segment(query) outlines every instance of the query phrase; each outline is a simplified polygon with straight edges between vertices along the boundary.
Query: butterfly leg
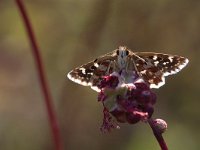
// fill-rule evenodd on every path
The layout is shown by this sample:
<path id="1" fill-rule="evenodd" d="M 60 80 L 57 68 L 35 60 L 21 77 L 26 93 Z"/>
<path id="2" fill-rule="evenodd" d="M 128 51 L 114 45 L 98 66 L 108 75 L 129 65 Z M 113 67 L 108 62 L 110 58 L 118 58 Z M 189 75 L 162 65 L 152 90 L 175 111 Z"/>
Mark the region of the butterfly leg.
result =
<path id="1" fill-rule="evenodd" d="M 111 61 L 108 66 L 106 71 L 106 75 L 107 75 L 111 74 L 115 69 L 116 71 L 116 62 L 115 61 Z"/>
<path id="2" fill-rule="evenodd" d="M 137 74 L 141 77 L 142 77 L 142 75 L 137 68 L 136 64 L 134 60 L 131 60 L 131 62 L 133 62 L 134 69 Z"/>
<path id="3" fill-rule="evenodd" d="M 134 56 L 146 63 L 145 59 L 144 59 L 137 55 L 133 53 Z"/>
<path id="4" fill-rule="evenodd" d="M 135 70 L 138 74 L 139 72 L 134 61 L 132 60 L 134 67 Z"/>
<path id="5" fill-rule="evenodd" d="M 108 66 L 106 71 L 106 75 L 108 75 L 110 73 L 111 63 L 113 62 L 110 62 Z"/>
<path id="6" fill-rule="evenodd" d="M 112 72 L 118 72 L 119 73 L 121 71 L 118 66 L 117 62 L 115 60 L 113 61 L 112 62 L 113 67 L 112 70 L 113 68 Z"/>
<path id="7" fill-rule="evenodd" d="M 127 73 L 131 66 L 132 67 L 131 65 L 130 67 L 130 61 L 127 61 L 125 70 Z"/>

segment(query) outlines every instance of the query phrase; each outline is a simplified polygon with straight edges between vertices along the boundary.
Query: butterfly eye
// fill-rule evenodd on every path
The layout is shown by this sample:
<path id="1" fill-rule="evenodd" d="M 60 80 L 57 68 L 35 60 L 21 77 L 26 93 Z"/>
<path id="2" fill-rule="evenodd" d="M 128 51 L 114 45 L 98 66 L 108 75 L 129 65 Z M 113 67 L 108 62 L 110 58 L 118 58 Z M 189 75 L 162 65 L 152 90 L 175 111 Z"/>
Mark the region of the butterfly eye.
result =
<path id="1" fill-rule="evenodd" d="M 117 55 L 119 55 L 119 50 L 116 51 Z"/>
<path id="2" fill-rule="evenodd" d="M 129 55 L 129 51 L 127 49 L 126 51 L 126 55 Z"/>

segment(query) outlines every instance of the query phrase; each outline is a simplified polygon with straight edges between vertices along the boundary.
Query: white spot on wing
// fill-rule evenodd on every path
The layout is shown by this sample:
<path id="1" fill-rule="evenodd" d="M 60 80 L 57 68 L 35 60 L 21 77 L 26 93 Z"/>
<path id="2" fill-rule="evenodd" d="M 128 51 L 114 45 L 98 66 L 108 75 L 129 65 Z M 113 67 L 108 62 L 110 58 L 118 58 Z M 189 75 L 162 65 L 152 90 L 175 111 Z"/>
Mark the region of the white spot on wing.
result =
<path id="1" fill-rule="evenodd" d="M 173 58 L 174 57 L 170 56 L 167 58 L 171 61 L 169 62 L 173 62 Z"/>
<path id="2" fill-rule="evenodd" d="M 177 67 L 180 67 L 177 69 L 174 70 L 176 71 L 171 71 L 170 73 L 168 72 L 164 73 L 164 75 L 163 77 L 162 75 L 162 82 L 158 83 L 158 85 L 154 84 L 150 84 L 150 88 L 158 88 L 164 85 L 165 83 L 165 78 L 164 76 L 168 76 L 169 75 L 175 74 L 185 67 L 188 63 L 190 61 L 187 59 L 185 59 L 185 62 Z"/>
<path id="3" fill-rule="evenodd" d="M 157 60 L 157 55 L 154 55 L 153 58 L 153 60 Z"/>
<path id="4" fill-rule="evenodd" d="M 154 63 L 156 67 L 158 65 L 159 61 L 156 61 Z"/>
<path id="5" fill-rule="evenodd" d="M 166 65 L 167 63 L 168 62 L 163 62 L 163 65 Z"/>
<path id="6" fill-rule="evenodd" d="M 86 86 L 90 86 L 91 85 L 90 81 L 88 84 L 86 81 L 81 81 L 80 79 L 72 77 L 70 73 L 68 73 L 67 76 L 70 80 L 81 85 Z"/>
<path id="7" fill-rule="evenodd" d="M 94 86 L 91 86 L 91 88 L 97 92 L 100 92 L 101 91 L 98 87 Z"/>
<path id="8" fill-rule="evenodd" d="M 189 60 L 187 59 L 184 60 L 186 61 L 182 64 L 177 67 L 179 68 L 175 68 L 177 69 L 170 71 L 172 72 L 166 72 L 165 71 L 164 76 L 166 76 L 178 73 L 180 70 L 181 70 L 188 64 Z"/>
<path id="9" fill-rule="evenodd" d="M 185 63 L 183 63 L 183 64 L 179 66 L 180 70 L 184 68 L 189 62 L 189 60 L 187 59 L 185 59 Z"/>
<path id="10" fill-rule="evenodd" d="M 162 81 L 157 84 L 159 85 L 154 84 L 150 84 L 150 88 L 159 88 L 165 84 L 165 78 L 166 77 L 162 76 Z"/>
<path id="11" fill-rule="evenodd" d="M 87 69 L 83 68 L 79 68 L 79 70 L 81 70 L 83 74 L 86 74 L 85 70 Z"/>
<path id="12" fill-rule="evenodd" d="M 94 63 L 94 65 L 97 69 L 99 67 L 98 63 Z"/>
<path id="13" fill-rule="evenodd" d="M 165 76 L 171 75 L 173 73 L 165 72 L 164 75 Z"/>

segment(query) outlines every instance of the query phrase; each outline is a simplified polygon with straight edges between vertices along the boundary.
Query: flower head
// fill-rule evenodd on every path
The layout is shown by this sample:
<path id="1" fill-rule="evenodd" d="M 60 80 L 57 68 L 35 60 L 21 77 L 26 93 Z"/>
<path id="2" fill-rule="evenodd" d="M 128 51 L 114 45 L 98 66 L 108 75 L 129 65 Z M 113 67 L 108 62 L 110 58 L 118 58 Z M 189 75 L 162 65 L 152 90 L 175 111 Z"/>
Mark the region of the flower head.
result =
<path id="1" fill-rule="evenodd" d="M 117 122 L 123 123 L 128 122 L 126 123 L 134 124 L 140 121 L 145 121 L 152 116 L 154 110 L 153 105 L 155 104 L 156 100 L 156 95 L 150 90 L 149 85 L 142 80 L 133 72 L 126 73 L 122 72 L 121 74 L 115 73 L 108 76 L 104 76 L 101 82 L 100 83 L 99 87 L 101 90 L 100 94 L 99 92 L 98 100 L 102 102 L 104 107 L 107 111 L 106 113 L 110 113 L 115 119 L 116 117 Z M 105 122 L 109 122 L 110 119 L 106 118 L 105 111 L 104 112 L 104 118 L 102 126 L 103 129 L 105 126 Z M 117 126 L 108 126 L 111 128 L 115 128 Z M 106 128 L 108 131 L 108 127 L 106 124 Z"/>

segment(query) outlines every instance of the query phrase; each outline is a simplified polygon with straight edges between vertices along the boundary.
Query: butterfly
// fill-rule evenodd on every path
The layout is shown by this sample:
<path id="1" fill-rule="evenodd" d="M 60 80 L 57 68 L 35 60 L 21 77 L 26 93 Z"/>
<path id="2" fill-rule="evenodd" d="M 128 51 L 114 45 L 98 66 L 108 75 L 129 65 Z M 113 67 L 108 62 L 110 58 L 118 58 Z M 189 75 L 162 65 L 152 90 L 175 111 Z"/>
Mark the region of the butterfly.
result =
<path id="1" fill-rule="evenodd" d="M 125 46 L 119 46 L 119 48 L 111 52 L 106 54 L 99 57 L 94 60 L 74 69 L 68 73 L 67 77 L 71 80 L 75 82 L 84 86 L 89 86 L 96 91 L 99 92 L 100 90 L 97 86 L 101 80 L 103 76 L 111 75 L 113 72 L 127 71 L 133 71 L 137 73 L 139 77 L 149 84 L 150 88 L 158 88 L 165 84 L 165 76 L 175 74 L 181 70 L 187 65 L 189 61 L 187 58 L 180 56 L 160 53 L 150 52 L 133 52 Z"/>

